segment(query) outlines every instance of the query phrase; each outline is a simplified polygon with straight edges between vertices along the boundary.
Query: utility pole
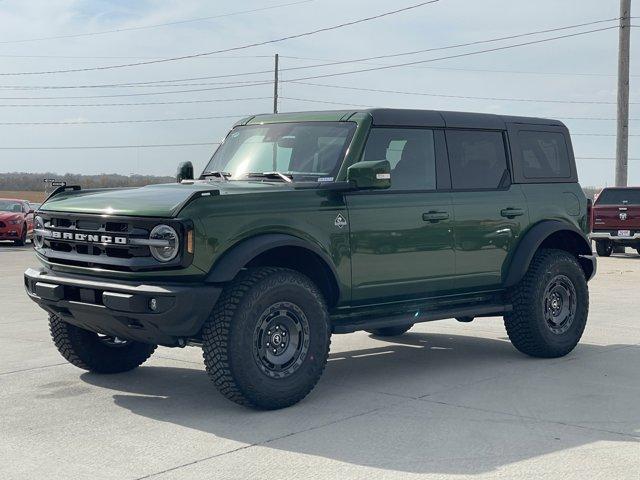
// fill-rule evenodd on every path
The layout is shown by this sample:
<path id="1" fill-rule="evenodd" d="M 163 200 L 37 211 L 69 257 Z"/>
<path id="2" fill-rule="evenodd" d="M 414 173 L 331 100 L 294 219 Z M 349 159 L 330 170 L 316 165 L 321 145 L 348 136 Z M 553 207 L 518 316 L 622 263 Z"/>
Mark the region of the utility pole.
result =
<path id="1" fill-rule="evenodd" d="M 615 186 L 627 186 L 628 180 L 628 135 L 629 113 L 629 73 L 630 51 L 630 16 L 631 0 L 620 0 L 619 56 L 618 63 L 617 118 L 616 158 L 615 181 Z"/>
<path id="2" fill-rule="evenodd" d="M 273 112 L 274 114 L 278 113 L 278 86 L 279 78 L 278 80 L 279 68 L 278 64 L 279 62 L 279 55 L 275 53 L 274 72 L 274 83 L 273 106 Z"/>

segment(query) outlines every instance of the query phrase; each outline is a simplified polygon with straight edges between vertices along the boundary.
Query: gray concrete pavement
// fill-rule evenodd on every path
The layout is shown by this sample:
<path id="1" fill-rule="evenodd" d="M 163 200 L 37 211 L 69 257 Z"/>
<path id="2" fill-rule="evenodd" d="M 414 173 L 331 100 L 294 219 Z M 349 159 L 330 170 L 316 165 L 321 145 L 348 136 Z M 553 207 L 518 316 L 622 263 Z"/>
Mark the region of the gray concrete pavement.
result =
<path id="1" fill-rule="evenodd" d="M 583 340 L 574 352 L 563 359 L 543 360 L 525 357 L 511 347 L 499 318 L 487 318 L 463 325 L 452 320 L 417 325 L 406 335 L 385 342 L 362 333 L 333 337 L 330 361 L 321 382 L 308 398 L 292 408 L 274 412 L 257 412 L 241 408 L 221 397 L 205 375 L 199 348 L 159 349 L 143 367 L 125 374 L 102 376 L 86 373 L 66 363 L 50 343 L 45 314 L 27 299 L 22 287 L 22 270 L 36 263 L 30 249 L 0 244 L 0 479 L 252 479 L 491 478 L 640 479 L 640 256 L 630 254 L 600 260 L 598 277 L 591 283 L 591 314 Z"/>

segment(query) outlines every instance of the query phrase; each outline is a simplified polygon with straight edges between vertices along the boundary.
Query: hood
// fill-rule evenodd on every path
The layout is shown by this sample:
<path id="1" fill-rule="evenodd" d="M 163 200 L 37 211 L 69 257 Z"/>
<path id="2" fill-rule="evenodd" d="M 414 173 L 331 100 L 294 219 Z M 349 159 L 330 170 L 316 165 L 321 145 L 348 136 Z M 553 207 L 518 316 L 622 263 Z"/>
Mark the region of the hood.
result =
<path id="1" fill-rule="evenodd" d="M 19 213 L 11 212 L 0 211 L 0 220 L 4 221 L 17 220 L 21 219 L 23 218 L 23 214 Z"/>
<path id="2" fill-rule="evenodd" d="M 161 217 L 175 217 L 192 196 L 207 192 L 216 195 L 258 193 L 283 190 L 292 188 L 284 183 L 276 182 L 246 181 L 233 181 L 229 182 L 217 181 L 197 180 L 192 182 L 152 185 L 137 188 L 123 189 L 108 189 L 68 191 L 59 194 L 42 204 L 38 211 L 51 211 L 73 213 L 83 213 L 122 216 Z"/>

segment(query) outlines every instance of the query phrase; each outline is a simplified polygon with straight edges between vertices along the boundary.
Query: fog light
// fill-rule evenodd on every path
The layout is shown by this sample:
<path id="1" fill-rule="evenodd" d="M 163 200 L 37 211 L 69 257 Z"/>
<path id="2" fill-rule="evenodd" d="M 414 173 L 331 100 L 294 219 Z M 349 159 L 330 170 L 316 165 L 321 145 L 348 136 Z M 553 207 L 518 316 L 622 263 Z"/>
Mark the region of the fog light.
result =
<path id="1" fill-rule="evenodd" d="M 158 307 L 157 300 L 156 298 L 151 298 L 149 302 L 149 307 L 152 311 L 156 311 Z"/>

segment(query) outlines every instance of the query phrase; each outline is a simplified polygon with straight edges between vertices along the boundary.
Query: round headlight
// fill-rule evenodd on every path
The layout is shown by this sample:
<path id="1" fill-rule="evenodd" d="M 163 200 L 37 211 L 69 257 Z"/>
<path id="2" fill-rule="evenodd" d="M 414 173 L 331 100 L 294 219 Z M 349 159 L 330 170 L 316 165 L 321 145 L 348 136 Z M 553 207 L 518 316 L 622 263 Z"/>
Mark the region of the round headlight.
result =
<path id="1" fill-rule="evenodd" d="M 150 248 L 151 253 L 155 259 L 161 262 L 166 262 L 170 261 L 176 257 L 179 251 L 179 240 L 178 235 L 174 229 L 167 225 L 158 225 L 152 229 L 150 236 L 150 240 L 161 240 L 162 245 L 151 245 Z"/>
<path id="2" fill-rule="evenodd" d="M 36 216 L 34 220 L 34 230 L 33 243 L 34 247 L 39 249 L 44 246 L 44 236 L 36 231 L 40 230 L 44 230 L 44 222 L 41 216 Z"/>

